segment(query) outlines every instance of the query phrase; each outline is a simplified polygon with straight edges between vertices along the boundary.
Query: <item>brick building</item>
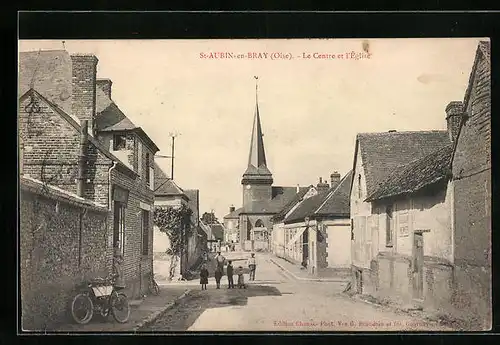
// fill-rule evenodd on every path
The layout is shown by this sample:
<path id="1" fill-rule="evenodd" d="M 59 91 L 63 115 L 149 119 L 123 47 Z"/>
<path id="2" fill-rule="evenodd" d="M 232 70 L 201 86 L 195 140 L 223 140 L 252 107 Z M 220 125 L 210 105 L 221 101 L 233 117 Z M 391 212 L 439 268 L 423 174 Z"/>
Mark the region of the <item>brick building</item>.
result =
<path id="1" fill-rule="evenodd" d="M 106 205 L 108 211 L 106 235 L 106 269 L 112 270 L 113 244 L 119 241 L 124 257 L 123 270 L 129 296 L 134 297 L 147 293 L 149 277 L 152 271 L 152 209 L 154 200 L 153 185 L 153 170 L 154 156 L 158 148 L 140 127 L 136 127 L 121 111 L 111 99 L 111 82 L 107 80 L 97 80 L 96 75 L 98 59 L 94 56 L 81 54 L 71 55 L 65 51 L 20 52 L 19 68 L 19 126 L 21 157 L 21 173 L 90 200 Z"/>

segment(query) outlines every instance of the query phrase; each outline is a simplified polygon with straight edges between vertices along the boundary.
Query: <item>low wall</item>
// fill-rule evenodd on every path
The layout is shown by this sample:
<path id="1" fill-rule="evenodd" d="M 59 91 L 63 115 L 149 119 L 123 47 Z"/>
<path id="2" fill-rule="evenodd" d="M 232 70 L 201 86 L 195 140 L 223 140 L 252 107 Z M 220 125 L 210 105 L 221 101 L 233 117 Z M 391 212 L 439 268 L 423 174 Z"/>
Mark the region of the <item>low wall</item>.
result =
<path id="1" fill-rule="evenodd" d="M 56 199 L 48 192 L 43 195 L 22 190 L 20 197 L 20 253 L 22 330 L 51 330 L 60 323 L 68 321 L 68 306 L 75 294 L 75 287 L 82 282 L 97 276 L 106 276 L 108 272 L 106 265 L 107 237 L 106 224 L 107 212 L 106 208 L 94 209 L 78 206 L 78 202 L 69 203 Z"/>

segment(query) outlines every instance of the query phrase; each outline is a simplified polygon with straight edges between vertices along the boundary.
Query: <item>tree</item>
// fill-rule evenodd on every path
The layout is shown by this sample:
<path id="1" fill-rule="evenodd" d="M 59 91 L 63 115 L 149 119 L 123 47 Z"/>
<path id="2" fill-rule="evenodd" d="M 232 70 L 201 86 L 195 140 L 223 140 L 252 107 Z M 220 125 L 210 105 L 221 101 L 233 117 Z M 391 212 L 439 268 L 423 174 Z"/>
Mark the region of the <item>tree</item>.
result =
<path id="1" fill-rule="evenodd" d="M 166 234 L 170 241 L 170 247 L 166 251 L 172 258 L 170 266 L 170 278 L 173 278 L 176 266 L 180 256 L 183 252 L 183 250 L 186 246 L 186 238 L 192 235 L 191 222 L 192 210 L 183 204 L 181 207 L 166 207 L 156 206 L 154 209 L 154 225 L 158 227 L 160 231 Z"/>
<path id="2" fill-rule="evenodd" d="M 217 218 L 213 212 L 210 213 L 206 212 L 202 215 L 201 220 L 206 224 L 215 224 L 219 223 L 218 219 Z"/>

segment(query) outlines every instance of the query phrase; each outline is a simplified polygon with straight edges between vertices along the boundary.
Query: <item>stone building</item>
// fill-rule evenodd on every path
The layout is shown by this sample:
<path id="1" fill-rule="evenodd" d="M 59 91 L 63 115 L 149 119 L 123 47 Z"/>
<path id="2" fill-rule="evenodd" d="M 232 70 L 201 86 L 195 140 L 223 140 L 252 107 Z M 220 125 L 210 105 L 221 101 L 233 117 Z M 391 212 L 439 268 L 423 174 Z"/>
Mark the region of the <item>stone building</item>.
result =
<path id="1" fill-rule="evenodd" d="M 377 274 L 376 259 L 379 251 L 392 251 L 397 238 L 391 238 L 386 242 L 384 237 L 376 233 L 377 227 L 373 227 L 373 234 L 371 225 L 376 211 L 371 203 L 365 199 L 374 193 L 380 184 L 394 171 L 401 166 L 428 155 L 438 149 L 450 144 L 447 131 L 442 130 L 430 131 L 400 132 L 393 131 L 382 133 L 362 133 L 357 135 L 354 155 L 353 170 L 353 177 L 350 190 L 350 212 L 352 233 L 351 250 L 353 281 L 359 292 L 365 294 L 371 294 L 377 288 Z M 383 242 L 379 248 L 371 245 L 378 239 Z M 388 222 L 389 226 L 392 226 L 392 222 Z M 392 235 L 393 230 L 387 232 Z"/>
<path id="2" fill-rule="evenodd" d="M 490 42 L 481 41 L 478 46 L 467 89 L 465 93 L 461 109 L 463 113 L 458 126 L 458 136 L 453 149 L 452 167 L 453 181 L 453 196 L 454 206 L 453 210 L 454 238 L 455 247 L 454 252 L 455 274 L 454 279 L 454 303 L 458 311 L 467 312 L 469 319 L 472 315 L 479 330 L 491 329 L 492 319 L 491 236 L 492 229 L 491 218 L 491 199 L 492 195 L 491 178 L 491 75 Z"/>
<path id="3" fill-rule="evenodd" d="M 154 198 L 152 181 L 154 156 L 158 149 L 154 143 L 140 127 L 136 127 L 121 111 L 111 99 L 111 81 L 96 79 L 98 59 L 93 55 L 71 55 L 67 52 L 58 50 L 20 53 L 19 62 L 19 125 L 21 174 L 106 206 L 108 210 L 106 236 L 106 267 L 109 272 L 112 268 L 113 247 L 118 241 L 124 257 L 123 271 L 127 286 L 127 292 L 132 298 L 147 293 L 148 283 L 152 270 L 152 210 Z"/>
<path id="4" fill-rule="evenodd" d="M 491 327 L 491 113 L 489 42 L 481 42 L 478 47 L 463 102 L 450 102 L 446 108 L 447 131 L 404 132 L 361 134 L 357 138 L 354 163 L 354 177 L 351 189 L 352 252 L 353 285 L 357 292 L 389 299 L 397 303 L 455 317 L 467 322 L 463 327 L 472 330 L 485 330 Z"/>

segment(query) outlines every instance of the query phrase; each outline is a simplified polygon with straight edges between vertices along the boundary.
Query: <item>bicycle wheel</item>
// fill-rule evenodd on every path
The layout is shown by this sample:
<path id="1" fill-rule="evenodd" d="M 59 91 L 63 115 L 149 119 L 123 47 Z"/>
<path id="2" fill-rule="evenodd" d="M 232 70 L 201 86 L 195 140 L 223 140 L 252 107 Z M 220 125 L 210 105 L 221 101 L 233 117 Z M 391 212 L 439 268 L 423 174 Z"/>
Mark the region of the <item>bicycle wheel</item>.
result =
<path id="1" fill-rule="evenodd" d="M 130 314 L 130 308 L 127 296 L 123 293 L 118 293 L 114 290 L 110 299 L 110 304 L 114 319 L 120 323 L 125 323 L 128 321 Z"/>
<path id="2" fill-rule="evenodd" d="M 74 321 L 79 324 L 87 324 L 92 319 L 93 315 L 93 305 L 92 301 L 88 295 L 81 293 L 75 296 L 72 301 L 71 306 L 71 314 Z"/>
<path id="3" fill-rule="evenodd" d="M 155 296 L 158 296 L 160 292 L 159 286 L 158 285 L 154 279 L 152 279 L 150 283 L 150 289 L 151 293 Z"/>

